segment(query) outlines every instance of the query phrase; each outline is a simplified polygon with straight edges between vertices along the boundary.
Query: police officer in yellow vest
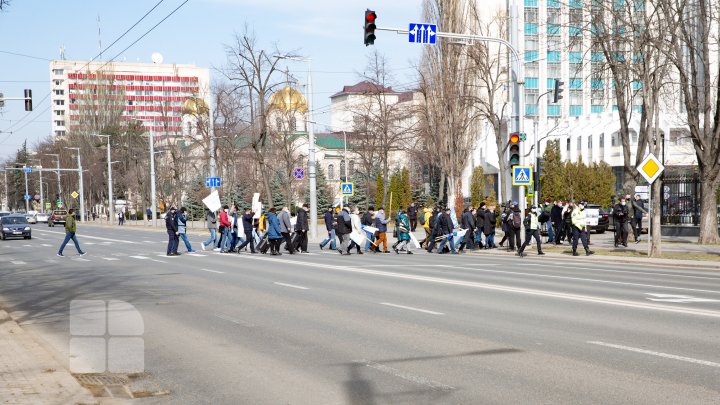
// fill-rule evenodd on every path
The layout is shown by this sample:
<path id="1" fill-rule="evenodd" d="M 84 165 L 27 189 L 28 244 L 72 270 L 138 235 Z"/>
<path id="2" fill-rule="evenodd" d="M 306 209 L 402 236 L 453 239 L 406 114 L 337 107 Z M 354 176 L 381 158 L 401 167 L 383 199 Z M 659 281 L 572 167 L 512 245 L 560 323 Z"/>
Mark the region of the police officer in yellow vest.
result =
<path id="1" fill-rule="evenodd" d="M 582 201 L 576 206 L 571 215 L 572 229 L 572 248 L 573 256 L 578 256 L 577 250 L 578 240 L 579 238 L 581 240 L 587 256 L 591 255 L 588 245 L 588 235 L 585 209 L 586 202 Z"/>
<path id="2" fill-rule="evenodd" d="M 523 244 L 516 255 L 521 257 L 525 256 L 524 251 L 526 247 L 531 242 L 532 238 L 535 238 L 537 245 L 538 255 L 545 255 L 542 251 L 538 213 L 539 211 L 536 205 L 532 205 L 527 215 L 524 220 L 525 232 L 525 239 Z"/>

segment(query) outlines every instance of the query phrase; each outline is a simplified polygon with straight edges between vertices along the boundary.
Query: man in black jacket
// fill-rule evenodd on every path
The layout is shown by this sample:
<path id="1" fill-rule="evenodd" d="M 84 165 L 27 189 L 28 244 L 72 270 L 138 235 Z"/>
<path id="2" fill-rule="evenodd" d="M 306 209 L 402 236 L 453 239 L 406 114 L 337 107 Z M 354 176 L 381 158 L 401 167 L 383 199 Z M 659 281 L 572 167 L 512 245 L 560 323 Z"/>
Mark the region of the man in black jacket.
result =
<path id="1" fill-rule="evenodd" d="M 616 248 L 620 244 L 627 248 L 627 243 L 628 233 L 627 228 L 629 217 L 628 207 L 626 205 L 627 203 L 625 198 L 620 198 L 620 201 L 614 206 L 613 210 L 613 214 L 615 229 L 615 240 L 614 245 Z"/>
<path id="2" fill-rule="evenodd" d="M 417 209 L 414 202 L 413 201 L 407 209 L 407 213 L 410 223 L 411 230 L 413 233 L 416 229 L 417 223 L 417 213 L 418 215 Z"/>
<path id="3" fill-rule="evenodd" d="M 438 247 L 438 253 L 442 255 L 445 244 L 449 242 L 450 249 L 453 255 L 458 253 L 455 249 L 455 245 L 452 234 L 454 229 L 453 223 L 451 217 L 451 212 L 450 208 L 445 208 L 444 213 L 440 215 L 439 224 L 439 236 L 445 236 Z"/>
<path id="4" fill-rule="evenodd" d="M 372 226 L 373 224 L 375 211 L 374 206 L 369 206 L 367 212 L 365 212 L 361 218 L 361 225 L 366 226 Z M 366 231 L 367 240 L 365 244 L 364 251 L 367 253 L 370 247 L 370 244 L 374 242 L 375 237 L 374 233 L 369 233 L 371 232 Z"/>
<path id="5" fill-rule="evenodd" d="M 328 237 L 322 241 L 319 245 L 321 251 L 329 242 L 332 250 L 336 250 L 335 232 L 333 210 L 330 206 L 324 214 L 324 220 L 327 232 L 328 232 Z"/>
<path id="6" fill-rule="evenodd" d="M 297 217 L 295 228 L 296 233 L 298 237 L 298 252 L 303 253 L 308 253 L 308 243 L 307 232 L 309 228 L 308 223 L 307 210 L 308 212 L 308 204 L 304 204 L 300 210 L 298 210 Z"/>
<path id="7" fill-rule="evenodd" d="M 475 220 L 474 211 L 473 207 L 469 207 L 464 210 L 461 216 L 461 228 L 467 231 L 466 232 L 459 247 L 459 251 L 463 251 L 466 246 L 470 249 L 474 249 L 474 244 Z"/>
<path id="8" fill-rule="evenodd" d="M 240 253 L 243 248 L 250 244 L 251 253 L 254 254 L 256 253 L 254 240 L 253 233 L 254 217 L 254 213 L 248 208 L 246 208 L 242 216 L 243 226 L 245 236 L 245 240 L 242 244 L 237 247 L 237 252 Z"/>
<path id="9" fill-rule="evenodd" d="M 179 243 L 179 235 L 176 214 L 176 207 L 171 207 L 165 218 L 165 223 L 168 236 L 167 256 L 178 256 L 181 255 L 177 252 Z"/>
<path id="10" fill-rule="evenodd" d="M 485 215 L 487 211 L 485 202 L 481 202 L 479 207 L 475 213 L 475 222 L 476 230 L 473 236 L 474 240 L 480 249 L 484 248 L 483 239 L 483 234 L 485 222 Z"/>
<path id="11" fill-rule="evenodd" d="M 557 245 L 561 244 L 562 232 L 562 215 L 563 205 L 562 201 L 555 201 L 553 206 L 550 211 L 550 218 L 551 226 L 553 227 L 554 239 L 553 243 Z"/>

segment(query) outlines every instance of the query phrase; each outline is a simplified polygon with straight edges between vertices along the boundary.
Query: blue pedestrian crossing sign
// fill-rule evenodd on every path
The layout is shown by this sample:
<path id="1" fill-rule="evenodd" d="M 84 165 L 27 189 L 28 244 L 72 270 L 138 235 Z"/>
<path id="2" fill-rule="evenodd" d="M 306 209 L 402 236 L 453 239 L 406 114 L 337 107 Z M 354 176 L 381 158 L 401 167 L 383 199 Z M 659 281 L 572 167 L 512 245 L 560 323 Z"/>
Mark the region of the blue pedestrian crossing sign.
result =
<path id="1" fill-rule="evenodd" d="M 350 182 L 346 182 L 348 183 L 341 183 L 341 195 L 344 196 L 354 196 L 354 183 Z"/>
<path id="2" fill-rule="evenodd" d="M 512 181 L 512 185 L 517 186 L 529 186 L 532 182 L 532 166 L 514 166 L 512 171 L 513 175 Z"/>
<path id="3" fill-rule="evenodd" d="M 207 188 L 216 187 L 220 187 L 221 185 L 221 181 L 220 177 L 207 177 L 206 180 L 206 184 L 205 184 Z"/>
<path id="4" fill-rule="evenodd" d="M 437 35 L 437 25 L 431 24 L 426 24 L 410 23 L 408 33 L 408 39 L 410 43 L 435 44 Z"/>

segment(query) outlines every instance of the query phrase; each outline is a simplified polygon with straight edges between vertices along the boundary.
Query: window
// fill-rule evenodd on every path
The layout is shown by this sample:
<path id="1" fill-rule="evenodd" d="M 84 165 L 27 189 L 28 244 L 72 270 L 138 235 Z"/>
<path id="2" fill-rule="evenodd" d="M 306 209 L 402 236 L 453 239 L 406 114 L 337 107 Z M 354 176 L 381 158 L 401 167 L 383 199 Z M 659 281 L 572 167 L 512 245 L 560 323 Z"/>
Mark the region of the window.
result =
<path id="1" fill-rule="evenodd" d="M 347 181 L 347 179 L 345 179 L 346 173 L 346 167 L 345 160 L 343 159 L 340 164 L 339 176 L 345 181 Z"/>
<path id="2" fill-rule="evenodd" d="M 561 114 L 561 110 L 560 105 L 548 105 L 547 108 L 547 115 L 551 117 L 559 117 Z M 551 97 L 549 101 L 552 101 Z"/>
<path id="3" fill-rule="evenodd" d="M 57 130 L 56 132 L 55 130 L 55 135 L 58 136 L 63 136 L 65 135 L 65 131 L 61 130 Z"/>
<path id="4" fill-rule="evenodd" d="M 592 135 L 588 136 L 588 142 L 587 146 L 588 150 L 592 150 L 593 148 Z"/>
<path id="5" fill-rule="evenodd" d="M 64 72 L 64 70 L 62 69 L 53 69 L 53 74 L 58 75 L 62 75 Z"/>
<path id="6" fill-rule="evenodd" d="M 328 167 L 328 179 L 333 180 L 335 179 L 335 168 L 334 164 L 329 164 Z"/>
<path id="7" fill-rule="evenodd" d="M 615 132 L 617 133 L 613 133 L 611 137 L 611 145 L 612 147 L 616 147 L 621 146 L 621 143 L 620 136 L 619 132 Z"/>
<path id="8" fill-rule="evenodd" d="M 576 148 L 577 152 L 581 152 L 582 144 L 582 136 L 578 136 L 576 144 L 577 144 Z"/>
<path id="9" fill-rule="evenodd" d="M 566 142 L 566 151 L 569 153 L 571 149 L 571 140 L 569 137 Z"/>
<path id="10" fill-rule="evenodd" d="M 53 122 L 56 124 L 54 125 L 59 126 L 65 126 L 65 121 L 63 120 L 57 120 Z"/>
<path id="11" fill-rule="evenodd" d="M 297 129 L 297 121 L 296 117 L 292 116 L 290 120 L 290 132 L 295 132 Z"/>
<path id="12" fill-rule="evenodd" d="M 604 143 L 604 133 L 601 133 L 599 137 L 599 146 L 602 150 L 605 146 Z"/>
<path id="13" fill-rule="evenodd" d="M 574 117 L 581 116 L 582 114 L 582 105 L 570 105 L 569 114 L 569 115 Z"/>
<path id="14" fill-rule="evenodd" d="M 538 12 L 537 8 L 525 8 L 524 12 L 525 16 L 525 22 L 528 23 L 533 23 L 537 24 L 538 22 Z"/>
<path id="15" fill-rule="evenodd" d="M 539 83 L 539 79 L 536 77 L 526 77 L 525 80 L 525 85 L 526 89 L 538 89 Z"/>
<path id="16" fill-rule="evenodd" d="M 686 145 L 690 143 L 690 135 L 689 131 L 685 128 L 675 128 L 670 130 L 670 143 L 677 146 Z"/>
<path id="17" fill-rule="evenodd" d="M 55 85 L 61 85 L 62 81 L 63 80 L 56 80 L 54 81 Z"/>
<path id="18" fill-rule="evenodd" d="M 548 51 L 558 51 L 562 50 L 562 43 L 560 37 L 556 36 L 549 36 L 547 40 L 547 43 Z"/>
<path id="19" fill-rule="evenodd" d="M 55 105 L 56 105 L 60 106 L 65 104 L 64 101 L 65 100 L 55 100 Z"/>
<path id="20" fill-rule="evenodd" d="M 597 105 L 593 104 L 591 107 L 591 113 L 603 113 L 604 111 L 604 106 L 602 105 Z"/>
<path id="21" fill-rule="evenodd" d="M 282 132 L 283 130 L 282 125 L 282 121 L 281 117 L 276 117 L 276 128 L 277 132 Z"/>
<path id="22" fill-rule="evenodd" d="M 630 136 L 631 144 L 637 144 L 638 142 L 638 135 L 636 131 L 630 130 Z"/>
<path id="23" fill-rule="evenodd" d="M 54 90 L 56 96 L 57 95 L 64 95 L 64 90 L 60 90 L 62 89 L 58 90 Z"/>
<path id="24" fill-rule="evenodd" d="M 582 78 L 570 78 L 569 88 L 577 90 L 578 89 L 582 89 L 583 82 Z"/>
<path id="25" fill-rule="evenodd" d="M 350 160 L 348 170 L 348 176 L 352 177 L 354 175 L 355 169 L 355 162 L 354 160 Z"/>
<path id="26" fill-rule="evenodd" d="M 562 77 L 562 73 L 561 64 L 559 63 L 547 63 L 547 77 L 550 78 L 558 78 L 558 79 Z"/>
<path id="27" fill-rule="evenodd" d="M 526 78 L 529 77 L 538 77 L 539 75 L 539 69 L 538 64 L 537 62 L 533 62 L 531 63 L 526 63 L 525 66 L 525 74 Z"/>
<path id="28" fill-rule="evenodd" d="M 525 35 L 538 35 L 538 24 L 536 23 L 525 23 Z"/>
<path id="29" fill-rule="evenodd" d="M 55 110 L 55 115 L 60 116 L 66 115 L 65 114 L 64 110 Z"/>

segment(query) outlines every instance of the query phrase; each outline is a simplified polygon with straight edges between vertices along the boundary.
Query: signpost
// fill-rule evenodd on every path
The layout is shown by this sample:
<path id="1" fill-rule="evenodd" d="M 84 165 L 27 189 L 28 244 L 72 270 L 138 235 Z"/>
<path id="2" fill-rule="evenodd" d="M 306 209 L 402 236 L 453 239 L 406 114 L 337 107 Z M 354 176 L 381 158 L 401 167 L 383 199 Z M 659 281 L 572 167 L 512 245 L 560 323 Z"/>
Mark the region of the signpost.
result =
<path id="1" fill-rule="evenodd" d="M 295 168 L 292 173 L 293 177 L 298 180 L 302 180 L 305 176 L 305 170 L 302 168 Z"/>
<path id="2" fill-rule="evenodd" d="M 354 196 L 354 183 L 350 182 L 344 182 L 346 183 L 341 183 L 341 196 L 345 197 Z"/>
<path id="3" fill-rule="evenodd" d="M 664 170 L 664 166 L 653 153 L 649 153 L 636 168 L 641 175 L 645 178 L 649 185 L 652 185 L 657 178 L 661 175 Z M 651 255 L 652 245 L 652 237 L 653 231 L 657 232 L 658 230 L 653 230 L 652 226 L 653 216 L 655 214 L 652 209 L 652 193 L 649 189 L 648 198 L 648 208 L 650 224 L 648 227 L 648 255 Z"/>
<path id="4" fill-rule="evenodd" d="M 219 177 L 207 177 L 206 180 L 205 184 L 206 188 L 219 187 L 221 186 L 221 178 Z"/>
<path id="5" fill-rule="evenodd" d="M 408 41 L 411 43 L 432 44 L 436 44 L 437 32 L 437 25 L 431 24 L 426 24 L 410 23 L 408 33 Z"/>
<path id="6" fill-rule="evenodd" d="M 532 184 L 532 166 L 513 166 L 513 172 L 512 185 L 517 186 L 528 186 Z"/>

